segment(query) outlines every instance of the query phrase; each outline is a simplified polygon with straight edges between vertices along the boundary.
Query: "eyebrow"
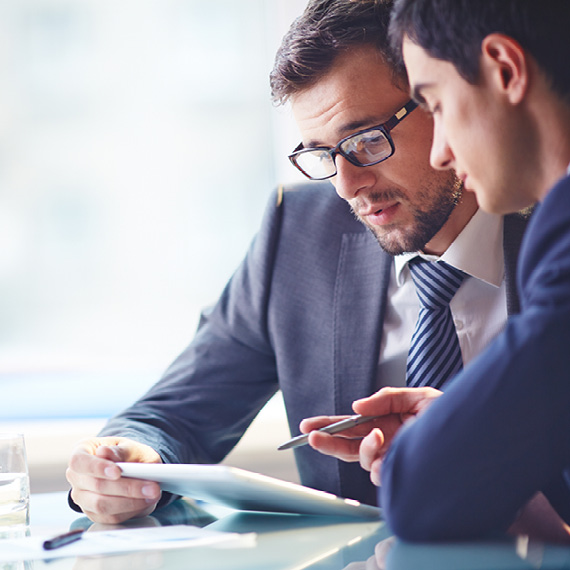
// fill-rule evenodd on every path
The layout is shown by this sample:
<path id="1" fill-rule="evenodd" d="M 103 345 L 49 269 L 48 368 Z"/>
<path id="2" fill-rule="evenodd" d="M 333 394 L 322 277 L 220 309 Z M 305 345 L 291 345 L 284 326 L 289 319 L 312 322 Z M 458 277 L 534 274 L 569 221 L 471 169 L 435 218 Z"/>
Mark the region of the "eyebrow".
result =
<path id="1" fill-rule="evenodd" d="M 384 124 L 388 119 L 379 122 L 377 118 L 365 118 L 345 124 L 338 131 L 339 141 L 352 134 L 365 129 L 370 128 Z M 332 148 L 316 140 L 311 140 L 306 143 L 302 143 L 304 148 L 317 148 L 321 147 Z"/>
<path id="2" fill-rule="evenodd" d="M 421 106 L 426 106 L 427 102 L 421 92 L 424 89 L 430 85 L 425 83 L 423 84 L 419 84 L 414 86 L 411 90 L 410 95 L 413 100 Z"/>

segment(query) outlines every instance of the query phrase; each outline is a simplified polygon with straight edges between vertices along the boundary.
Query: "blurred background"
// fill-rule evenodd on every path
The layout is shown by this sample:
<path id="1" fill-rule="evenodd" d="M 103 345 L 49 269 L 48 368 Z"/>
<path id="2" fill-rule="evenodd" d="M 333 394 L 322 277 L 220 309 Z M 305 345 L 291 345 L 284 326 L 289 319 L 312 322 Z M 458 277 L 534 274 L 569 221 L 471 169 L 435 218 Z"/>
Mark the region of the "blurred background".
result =
<path id="1" fill-rule="evenodd" d="M 299 179 L 285 157 L 299 140 L 288 108 L 276 108 L 271 104 L 268 77 L 276 50 L 291 21 L 302 12 L 307 0 L 112 0 L 3 0 L 0 11 L 0 431 L 20 431 L 26 435 L 33 492 L 67 488 L 63 474 L 69 453 L 79 438 L 95 434 L 107 418 L 142 394 L 191 340 L 202 308 L 214 302 L 240 261 L 258 227 L 269 194 L 277 184 Z M 289 436 L 278 396 L 265 408 L 258 421 L 264 424 L 261 436 L 253 429 L 228 462 L 291 480 L 296 478 L 291 454 L 276 454 L 275 445 Z"/>

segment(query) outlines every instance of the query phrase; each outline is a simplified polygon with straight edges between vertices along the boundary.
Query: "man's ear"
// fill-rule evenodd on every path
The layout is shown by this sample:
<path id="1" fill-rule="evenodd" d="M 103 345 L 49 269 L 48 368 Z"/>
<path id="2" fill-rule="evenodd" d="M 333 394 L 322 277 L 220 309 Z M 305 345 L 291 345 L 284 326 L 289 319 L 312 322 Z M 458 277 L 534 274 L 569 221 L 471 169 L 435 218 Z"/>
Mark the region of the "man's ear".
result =
<path id="1" fill-rule="evenodd" d="M 485 69 L 489 78 L 497 88 L 504 93 L 512 104 L 517 104 L 521 102 L 528 89 L 530 68 L 526 52 L 513 38 L 499 33 L 494 33 L 485 37 L 481 46 L 481 69 Z"/>

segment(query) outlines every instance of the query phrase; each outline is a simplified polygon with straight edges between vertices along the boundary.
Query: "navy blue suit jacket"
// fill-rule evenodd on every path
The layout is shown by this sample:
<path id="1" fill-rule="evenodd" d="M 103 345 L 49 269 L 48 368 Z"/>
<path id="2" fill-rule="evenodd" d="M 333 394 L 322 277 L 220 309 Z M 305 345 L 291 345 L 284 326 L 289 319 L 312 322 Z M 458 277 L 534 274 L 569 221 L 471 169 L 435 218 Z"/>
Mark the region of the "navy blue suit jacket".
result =
<path id="1" fill-rule="evenodd" d="M 278 389 L 282 390 L 292 434 L 297 434 L 300 421 L 309 416 L 352 413 L 351 402 L 375 392 L 382 328 L 392 257 L 383 252 L 370 232 L 352 215 L 346 202 L 339 197 L 329 183 L 310 183 L 271 196 L 260 230 L 244 260 L 228 284 L 215 307 L 205 315 L 193 341 L 167 371 L 162 380 L 139 401 L 109 422 L 101 434 L 127 436 L 152 446 L 167 463 L 218 463 L 230 452 L 262 407 Z M 375 505 L 377 494 L 367 474 L 357 463 L 343 463 L 305 447 L 294 450 L 302 484 Z M 514 284 L 515 264 L 525 221 L 515 216 L 505 219 L 504 246 L 510 313 L 519 308 Z"/>
<path id="2" fill-rule="evenodd" d="M 407 540 L 425 540 L 475 538 L 507 529 L 521 507 L 538 491 L 542 491 L 566 521 L 570 522 L 570 295 L 570 178 L 565 178 L 556 185 L 535 212 L 527 230 L 521 250 L 518 279 L 522 308 L 521 314 L 511 318 L 504 332 L 456 378 L 452 385 L 425 413 L 403 429 L 392 445 L 382 467 L 381 501 L 389 524 L 396 534 Z"/>

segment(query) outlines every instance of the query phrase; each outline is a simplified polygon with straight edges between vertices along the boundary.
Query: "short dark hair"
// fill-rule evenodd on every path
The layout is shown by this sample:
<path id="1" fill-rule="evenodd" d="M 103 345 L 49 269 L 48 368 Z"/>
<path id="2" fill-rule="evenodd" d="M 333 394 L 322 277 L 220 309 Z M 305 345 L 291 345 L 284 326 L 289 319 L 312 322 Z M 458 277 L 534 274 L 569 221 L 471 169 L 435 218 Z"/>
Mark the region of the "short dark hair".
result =
<path id="1" fill-rule="evenodd" d="M 452 63 L 462 77 L 472 84 L 477 82 L 479 75 L 479 60 L 483 38 L 492 33 L 501 33 L 513 38 L 533 57 L 551 83 L 552 88 L 567 101 L 570 97 L 570 35 L 568 29 L 570 22 L 570 0 L 395 0 L 389 33 L 393 54 L 401 60 L 402 37 L 407 36 L 433 57 Z"/>
<path id="2" fill-rule="evenodd" d="M 369 45 L 374 46 L 392 69 L 395 84 L 407 88 L 407 81 L 404 66 L 393 57 L 388 38 L 388 29 L 393 0 L 310 0 L 302 15 L 295 20 L 284 37 L 276 55 L 273 69 L 270 75 L 271 92 L 273 101 L 278 104 L 286 102 L 290 96 L 313 86 L 329 72 L 338 57 L 352 48 Z"/>

